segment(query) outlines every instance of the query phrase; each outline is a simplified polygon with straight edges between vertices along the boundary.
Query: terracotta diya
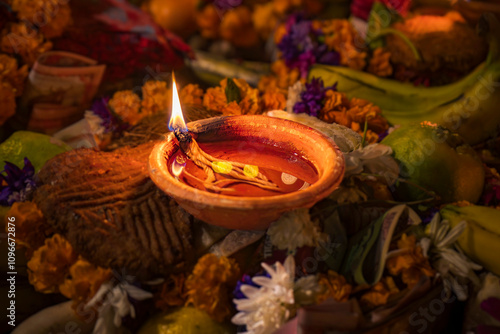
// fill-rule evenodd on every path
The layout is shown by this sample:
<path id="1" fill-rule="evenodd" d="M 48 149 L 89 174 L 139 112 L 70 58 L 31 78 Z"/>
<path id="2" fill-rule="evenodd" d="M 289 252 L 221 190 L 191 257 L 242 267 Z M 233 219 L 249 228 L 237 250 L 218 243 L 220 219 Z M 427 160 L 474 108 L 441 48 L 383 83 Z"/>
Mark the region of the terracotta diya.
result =
<path id="1" fill-rule="evenodd" d="M 165 140 L 154 147 L 149 158 L 149 174 L 154 183 L 194 217 L 211 224 L 232 229 L 255 230 L 265 229 L 284 212 L 299 208 L 310 207 L 330 194 L 341 182 L 344 172 L 344 157 L 333 141 L 314 129 L 292 121 L 264 116 L 231 116 L 211 118 L 186 124 L 184 123 L 174 81 L 172 112 L 168 128 L 175 131 L 168 134 Z"/>

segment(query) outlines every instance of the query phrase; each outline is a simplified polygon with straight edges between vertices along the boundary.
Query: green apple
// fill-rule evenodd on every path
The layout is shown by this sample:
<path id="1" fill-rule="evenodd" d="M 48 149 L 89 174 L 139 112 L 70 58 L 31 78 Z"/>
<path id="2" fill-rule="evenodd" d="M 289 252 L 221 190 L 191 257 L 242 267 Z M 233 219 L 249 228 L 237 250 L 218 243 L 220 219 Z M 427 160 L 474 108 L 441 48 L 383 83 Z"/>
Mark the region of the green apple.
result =
<path id="1" fill-rule="evenodd" d="M 396 187 L 395 196 L 402 200 L 418 200 L 430 196 L 411 183 L 415 184 L 423 188 L 436 193 L 446 203 L 464 200 L 475 203 L 479 200 L 483 190 L 485 177 L 483 165 L 475 151 L 463 141 L 461 137 L 440 126 L 427 122 L 403 126 L 390 133 L 381 143 L 392 147 L 394 157 L 400 165 L 400 175 L 410 181 L 410 183 L 400 182 Z"/>

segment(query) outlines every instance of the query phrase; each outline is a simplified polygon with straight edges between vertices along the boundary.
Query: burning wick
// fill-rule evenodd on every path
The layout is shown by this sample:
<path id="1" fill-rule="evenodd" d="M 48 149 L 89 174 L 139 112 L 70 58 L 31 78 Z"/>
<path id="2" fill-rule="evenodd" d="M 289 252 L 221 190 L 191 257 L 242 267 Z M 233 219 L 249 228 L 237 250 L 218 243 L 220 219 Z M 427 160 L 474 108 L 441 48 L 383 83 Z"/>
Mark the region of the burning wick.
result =
<path id="1" fill-rule="evenodd" d="M 276 191 L 282 191 L 277 185 L 267 179 L 268 178 L 259 172 L 257 167 L 235 162 L 217 159 L 203 151 L 189 132 L 183 117 L 174 74 L 172 72 L 172 111 L 168 126 L 169 130 L 173 131 L 175 136 L 179 143 L 179 146 L 183 153 L 199 167 L 203 169 L 207 177 L 204 181 L 200 180 L 204 185 L 206 189 L 222 192 L 227 192 L 234 191 L 234 189 L 222 187 L 234 183 L 239 183 L 241 182 L 251 184 L 261 188 Z M 217 181 L 215 176 L 215 172 L 222 173 L 232 177 L 232 179 L 225 179 Z M 192 178 L 199 179 L 188 173 L 184 168 L 183 172 L 188 176 Z"/>

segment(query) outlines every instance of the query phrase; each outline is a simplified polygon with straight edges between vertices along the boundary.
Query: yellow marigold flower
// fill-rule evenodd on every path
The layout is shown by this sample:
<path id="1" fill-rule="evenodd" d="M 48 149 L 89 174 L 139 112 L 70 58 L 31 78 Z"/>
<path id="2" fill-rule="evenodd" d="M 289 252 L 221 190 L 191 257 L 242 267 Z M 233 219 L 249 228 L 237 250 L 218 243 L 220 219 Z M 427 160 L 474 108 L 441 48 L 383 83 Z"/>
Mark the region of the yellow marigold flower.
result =
<path id="1" fill-rule="evenodd" d="M 16 91 L 16 96 L 21 96 L 23 92 L 24 88 L 24 82 L 28 74 L 28 69 L 27 64 L 18 69 L 18 64 L 16 59 L 5 54 L 0 54 L 0 82 L 8 82 Z"/>
<path id="2" fill-rule="evenodd" d="M 286 106 L 286 99 L 285 95 L 275 88 L 274 90 L 269 90 L 264 93 L 261 99 L 261 107 L 263 112 L 273 110 L 284 110 Z"/>
<path id="3" fill-rule="evenodd" d="M 44 36 L 35 30 L 28 27 L 25 23 L 21 22 L 22 23 L 14 23 L 9 26 L 9 29 L 4 29 L 0 41 L 0 50 L 9 54 L 19 54 L 28 66 L 32 66 L 38 57 L 43 53 L 50 50 L 53 44 L 49 41 L 44 41 Z"/>
<path id="4" fill-rule="evenodd" d="M 171 102 L 171 90 L 166 87 L 166 82 L 162 81 L 148 81 L 143 85 L 142 90 L 142 97 L 143 99 L 141 104 L 142 108 L 141 110 L 144 115 L 143 117 L 166 111 L 169 107 Z"/>
<path id="5" fill-rule="evenodd" d="M 242 111 L 241 107 L 239 105 L 236 101 L 233 101 L 228 104 L 222 107 L 222 109 L 220 110 L 224 116 L 228 116 L 241 115 L 243 114 Z"/>
<path id="6" fill-rule="evenodd" d="M 235 260 L 224 257 L 219 258 L 213 254 L 207 254 L 199 259 L 192 273 L 188 278 L 185 283 L 188 299 L 185 305 L 192 305 L 196 308 L 204 311 L 214 319 L 220 322 L 227 318 L 231 313 L 232 305 L 230 295 L 240 275 L 240 270 Z"/>
<path id="7" fill-rule="evenodd" d="M 187 105 L 202 105 L 203 101 L 203 90 L 196 84 L 189 84 L 183 88 L 180 92 L 179 96 L 182 103 L 182 104 Z"/>
<path id="8" fill-rule="evenodd" d="M 227 98 L 224 90 L 220 87 L 215 87 L 213 88 L 208 88 L 203 98 L 203 106 L 209 110 L 220 111 L 226 106 L 227 102 Z"/>
<path id="9" fill-rule="evenodd" d="M 8 212 L 7 216 L 11 216 L 16 217 L 16 247 L 26 247 L 26 256 L 28 259 L 32 257 L 34 251 L 44 245 L 46 234 L 50 233 L 51 229 L 50 225 L 46 222 L 42 213 L 38 208 L 35 203 L 27 201 L 29 202 L 15 202 Z"/>
<path id="10" fill-rule="evenodd" d="M 399 290 L 395 284 L 393 278 L 389 276 L 384 278 L 383 278 L 377 283 L 366 293 L 361 296 L 360 301 L 361 305 L 367 308 L 373 308 L 378 306 L 387 304 L 389 297 L 398 294 Z"/>
<path id="11" fill-rule="evenodd" d="M 101 285 L 110 279 L 112 275 L 111 270 L 98 267 L 79 257 L 77 261 L 69 267 L 69 274 L 64 281 L 59 287 L 59 290 L 64 296 L 73 300 L 73 308 L 83 303 L 87 303 L 97 292 Z"/>
<path id="12" fill-rule="evenodd" d="M 279 17 L 278 13 L 274 11 L 274 7 L 273 3 L 269 2 L 264 4 L 257 4 L 254 8 L 252 16 L 253 23 L 256 30 L 263 39 L 266 40 L 274 30 L 277 26 Z"/>
<path id="13" fill-rule="evenodd" d="M 67 28 L 69 26 L 72 24 L 71 7 L 67 4 L 63 4 L 58 6 L 57 10 L 51 15 L 52 19 L 46 24 L 41 27 L 41 31 L 45 36 L 48 39 L 60 37 Z"/>
<path id="14" fill-rule="evenodd" d="M 0 82 L 0 125 L 4 125 L 5 121 L 15 114 L 16 110 L 16 102 L 15 98 L 16 94 L 16 90 L 8 83 L 4 82 Z"/>
<path id="15" fill-rule="evenodd" d="M 323 288 L 322 290 L 323 292 L 319 294 L 317 302 L 320 303 L 324 301 L 329 298 L 333 298 L 335 300 L 339 302 L 343 302 L 348 300 L 350 295 L 352 291 L 352 286 L 347 283 L 346 279 L 342 276 L 331 270 L 329 270 L 327 274 L 320 274 L 318 280 L 319 285 Z"/>
<path id="16" fill-rule="evenodd" d="M 252 13 L 248 7 L 244 6 L 239 6 L 227 12 L 226 12 L 222 19 L 219 31 L 222 38 L 228 41 L 238 47 L 249 47 L 255 45 L 259 39 L 252 22 Z"/>
<path id="17" fill-rule="evenodd" d="M 213 39 L 217 38 L 219 34 L 219 30 L 221 19 L 217 10 L 213 4 L 206 4 L 201 11 L 202 12 L 197 12 L 196 17 L 196 21 L 200 31 L 201 35 L 206 38 Z"/>
<path id="18" fill-rule="evenodd" d="M 77 254 L 67 240 L 58 234 L 56 234 L 45 241 L 44 245 L 35 251 L 33 256 L 27 264 L 30 284 L 31 283 L 37 291 L 45 293 L 51 293 L 59 291 L 59 287 L 64 281 L 69 269 L 78 258 Z"/>
<path id="19" fill-rule="evenodd" d="M 397 246 L 400 251 L 396 256 L 389 258 L 386 262 L 386 267 L 391 275 L 401 275 L 402 280 L 410 289 L 418 283 L 422 276 L 433 277 L 435 273 L 430 264 L 427 257 L 424 256 L 420 246 L 416 244 L 416 237 L 413 235 L 408 236 L 403 234 L 397 244 Z"/>
<path id="20" fill-rule="evenodd" d="M 109 105 L 113 110 L 123 121 L 132 125 L 137 124 L 143 117 L 145 115 L 140 113 L 141 101 L 138 95 L 134 93 L 131 90 L 117 91 L 110 100 Z"/>
<path id="21" fill-rule="evenodd" d="M 367 71 L 375 75 L 382 77 L 387 77 L 393 74 L 393 68 L 390 62 L 391 53 L 387 51 L 380 47 L 374 50 L 374 52 L 368 66 Z"/>
<path id="22" fill-rule="evenodd" d="M 171 279 L 162 284 L 159 293 L 155 297 L 155 307 L 165 310 L 171 307 L 180 306 L 184 305 L 186 301 L 185 290 L 185 282 L 186 278 L 184 273 L 179 274 L 170 276 Z"/>

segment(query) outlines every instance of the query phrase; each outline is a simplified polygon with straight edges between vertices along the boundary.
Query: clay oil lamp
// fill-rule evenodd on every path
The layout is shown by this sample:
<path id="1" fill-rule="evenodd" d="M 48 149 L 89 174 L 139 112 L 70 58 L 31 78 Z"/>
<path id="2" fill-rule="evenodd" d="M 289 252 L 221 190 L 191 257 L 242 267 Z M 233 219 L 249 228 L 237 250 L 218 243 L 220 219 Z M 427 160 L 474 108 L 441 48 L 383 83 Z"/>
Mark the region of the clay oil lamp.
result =
<path id="1" fill-rule="evenodd" d="M 344 172 L 344 157 L 333 141 L 316 130 L 292 121 L 264 116 L 231 116 L 210 118 L 185 124 L 174 79 L 173 87 L 172 111 L 169 122 L 170 132 L 163 141 L 155 146 L 149 157 L 149 174 L 155 184 L 194 217 L 211 224 L 233 229 L 252 230 L 264 230 L 283 213 L 295 209 L 309 207 L 330 194 L 341 182 Z"/>

